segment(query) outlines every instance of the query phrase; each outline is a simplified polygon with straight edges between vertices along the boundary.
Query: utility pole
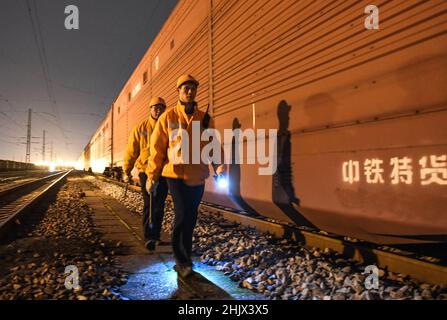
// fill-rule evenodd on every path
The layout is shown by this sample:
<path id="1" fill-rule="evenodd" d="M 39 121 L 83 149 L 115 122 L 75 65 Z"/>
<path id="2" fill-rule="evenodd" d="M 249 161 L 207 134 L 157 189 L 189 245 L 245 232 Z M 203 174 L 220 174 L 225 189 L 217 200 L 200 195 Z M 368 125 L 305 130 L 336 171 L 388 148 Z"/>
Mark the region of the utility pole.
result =
<path id="1" fill-rule="evenodd" d="M 46 145 L 45 139 L 45 135 L 46 131 L 44 130 L 43 129 L 43 134 L 42 149 L 42 162 L 45 162 L 45 143 Z"/>
<path id="2" fill-rule="evenodd" d="M 26 163 L 30 163 L 31 141 L 31 124 L 32 110 L 33 109 L 29 108 L 28 112 L 28 116 L 27 133 L 26 152 L 26 156 L 25 161 Z"/>

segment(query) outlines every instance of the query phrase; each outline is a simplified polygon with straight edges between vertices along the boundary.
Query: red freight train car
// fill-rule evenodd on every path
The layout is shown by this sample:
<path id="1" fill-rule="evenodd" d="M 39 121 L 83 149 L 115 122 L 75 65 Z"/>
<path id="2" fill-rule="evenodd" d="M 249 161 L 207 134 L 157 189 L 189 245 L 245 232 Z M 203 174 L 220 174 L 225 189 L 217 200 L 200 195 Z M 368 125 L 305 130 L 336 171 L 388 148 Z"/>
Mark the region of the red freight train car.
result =
<path id="1" fill-rule="evenodd" d="M 190 73 L 200 81 L 198 101 L 201 108 L 209 103 L 218 129 L 235 128 L 278 129 L 277 172 L 272 176 L 258 174 L 258 165 L 230 165 L 230 187 L 224 191 L 218 190 L 209 178 L 205 197 L 207 201 L 254 211 L 272 218 L 316 227 L 324 230 L 380 243 L 407 243 L 445 240 L 447 233 L 447 129 L 447 72 L 447 2 L 443 0 L 378 0 L 373 4 L 377 7 L 378 29 L 366 28 L 365 20 L 371 12 L 364 11 L 372 1 L 359 1 L 181 0 L 117 98 L 108 117 L 112 118 L 110 160 L 114 166 L 122 166 L 123 154 L 130 129 L 148 115 L 147 103 L 152 95 L 163 96 L 170 107 L 176 103 L 175 81 L 180 74 Z M 100 160 L 90 151 L 91 161 Z"/>

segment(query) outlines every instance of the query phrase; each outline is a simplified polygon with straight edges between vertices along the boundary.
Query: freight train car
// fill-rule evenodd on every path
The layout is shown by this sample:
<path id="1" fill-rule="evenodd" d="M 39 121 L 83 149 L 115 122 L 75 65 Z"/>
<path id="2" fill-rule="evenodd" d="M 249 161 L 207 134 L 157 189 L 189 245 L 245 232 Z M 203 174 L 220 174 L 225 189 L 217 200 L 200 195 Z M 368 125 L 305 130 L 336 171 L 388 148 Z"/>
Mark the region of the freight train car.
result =
<path id="1" fill-rule="evenodd" d="M 35 164 L 29 163 L 19 162 L 8 160 L 0 160 L 0 171 L 16 171 L 21 170 L 19 171 L 26 170 L 34 170 L 38 168 L 34 165 Z"/>
<path id="2" fill-rule="evenodd" d="M 102 121 L 100 125 L 90 140 L 83 153 L 84 165 L 84 170 L 96 172 L 103 173 L 106 167 L 110 166 L 111 161 L 112 139 L 111 133 L 112 127 L 112 119 L 111 115 L 112 111 L 110 110 Z"/>
<path id="3" fill-rule="evenodd" d="M 225 190 L 216 189 L 212 180 L 207 181 L 205 200 L 297 224 L 380 243 L 405 243 L 445 241 L 447 233 L 447 129 L 447 72 L 447 2 L 442 0 L 421 1 L 394 0 L 367 1 L 349 0 L 345 1 L 181 0 L 111 107 L 112 138 L 110 160 L 116 168 L 122 166 L 124 152 L 130 129 L 149 114 L 147 103 L 152 95 L 164 97 L 170 107 L 176 103 L 175 81 L 180 74 L 189 73 L 199 79 L 198 102 L 202 109 L 209 103 L 218 129 L 278 129 L 276 158 L 277 170 L 273 175 L 259 175 L 258 169 L 264 165 L 248 164 L 249 157 L 244 153 L 242 164 L 229 164 L 230 186 Z M 234 149 L 234 141 L 226 141 L 228 149 Z M 91 148 L 91 162 L 98 161 Z"/>

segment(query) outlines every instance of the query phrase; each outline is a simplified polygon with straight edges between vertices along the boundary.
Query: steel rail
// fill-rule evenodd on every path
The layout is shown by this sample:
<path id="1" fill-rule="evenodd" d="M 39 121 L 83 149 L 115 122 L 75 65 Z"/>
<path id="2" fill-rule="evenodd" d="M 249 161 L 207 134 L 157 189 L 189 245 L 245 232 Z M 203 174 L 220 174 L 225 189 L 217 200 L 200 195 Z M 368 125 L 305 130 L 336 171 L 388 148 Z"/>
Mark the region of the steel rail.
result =
<path id="1" fill-rule="evenodd" d="M 9 233 L 10 230 L 16 223 L 21 218 L 40 200 L 58 185 L 73 170 L 69 170 L 49 175 L 45 177 L 12 187 L 0 193 L 2 197 L 7 196 L 12 196 L 16 193 L 18 193 L 17 197 L 7 201 L 0 209 L 0 238 L 2 238 Z M 28 188 L 32 189 L 24 194 L 20 191 L 26 190 Z"/>

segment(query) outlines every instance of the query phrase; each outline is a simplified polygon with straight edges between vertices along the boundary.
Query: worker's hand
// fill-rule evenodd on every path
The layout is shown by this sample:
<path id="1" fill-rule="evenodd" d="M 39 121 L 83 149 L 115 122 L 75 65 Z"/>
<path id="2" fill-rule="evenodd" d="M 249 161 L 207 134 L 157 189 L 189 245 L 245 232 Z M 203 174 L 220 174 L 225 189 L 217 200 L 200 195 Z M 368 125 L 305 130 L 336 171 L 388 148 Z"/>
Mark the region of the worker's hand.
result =
<path id="1" fill-rule="evenodd" d="M 216 169 L 216 175 L 219 176 L 224 175 L 225 173 L 225 166 L 223 165 L 219 165 Z"/>
<path id="2" fill-rule="evenodd" d="M 150 194 L 155 194 L 156 189 L 158 185 L 158 181 L 148 180 L 146 183 L 146 191 Z"/>

